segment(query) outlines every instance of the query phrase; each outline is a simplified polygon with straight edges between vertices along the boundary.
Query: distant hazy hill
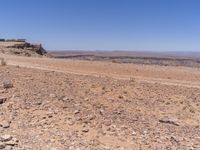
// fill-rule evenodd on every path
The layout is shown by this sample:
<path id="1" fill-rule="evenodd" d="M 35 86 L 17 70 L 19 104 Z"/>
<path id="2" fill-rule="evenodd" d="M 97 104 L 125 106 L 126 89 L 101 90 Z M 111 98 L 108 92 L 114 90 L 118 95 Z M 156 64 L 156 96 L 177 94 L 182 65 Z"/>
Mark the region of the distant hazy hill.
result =
<path id="1" fill-rule="evenodd" d="M 179 51 L 179 52 L 174 51 L 170 52 L 158 52 L 140 51 L 88 51 L 72 50 L 69 50 L 65 51 L 54 51 L 48 52 L 51 54 L 57 57 L 64 57 L 81 55 L 85 56 L 86 55 L 103 56 L 114 57 L 120 56 L 135 57 L 162 57 L 169 58 L 167 57 L 174 58 L 172 57 L 178 58 L 182 57 L 183 58 L 190 58 L 192 57 L 197 58 L 199 57 L 200 59 L 200 52 L 184 52 Z"/>
<path id="2" fill-rule="evenodd" d="M 49 53 L 52 57 L 66 59 L 73 59 L 86 60 L 107 61 L 118 63 L 126 63 L 145 64 L 151 64 L 169 66 L 181 66 L 196 67 L 200 67 L 200 53 L 198 52 L 144 52 L 124 51 L 52 51 L 54 52 L 49 52 Z"/>

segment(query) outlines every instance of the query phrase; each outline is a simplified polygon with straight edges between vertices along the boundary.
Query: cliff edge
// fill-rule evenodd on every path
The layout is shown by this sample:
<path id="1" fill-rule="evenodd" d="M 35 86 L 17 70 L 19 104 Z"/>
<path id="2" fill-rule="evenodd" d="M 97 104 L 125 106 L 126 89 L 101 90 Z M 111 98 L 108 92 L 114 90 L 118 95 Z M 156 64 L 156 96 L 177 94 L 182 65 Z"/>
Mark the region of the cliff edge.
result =
<path id="1" fill-rule="evenodd" d="M 8 40 L 0 39 L 0 53 L 9 54 L 24 56 L 43 56 L 47 54 L 46 50 L 43 48 L 42 44 L 34 44 L 27 42 L 25 42 L 27 41 L 22 39 L 12 40 Z"/>

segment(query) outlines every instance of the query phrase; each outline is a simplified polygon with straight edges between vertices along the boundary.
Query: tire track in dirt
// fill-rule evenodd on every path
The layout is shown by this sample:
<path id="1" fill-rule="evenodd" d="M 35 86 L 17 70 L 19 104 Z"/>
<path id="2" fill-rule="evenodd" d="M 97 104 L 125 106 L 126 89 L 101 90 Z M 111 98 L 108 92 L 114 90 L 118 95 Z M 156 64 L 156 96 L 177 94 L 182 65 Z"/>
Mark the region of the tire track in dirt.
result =
<path id="1" fill-rule="evenodd" d="M 129 80 L 131 79 L 136 80 L 142 83 L 142 82 L 154 84 L 157 83 L 157 84 L 161 84 L 173 86 L 180 86 L 188 88 L 196 88 L 200 89 L 200 84 L 197 82 L 185 81 L 170 79 L 156 78 L 152 77 L 148 77 L 129 75 L 123 75 L 115 74 L 111 72 L 109 73 L 105 73 L 96 71 L 92 71 L 88 69 L 82 69 L 80 70 L 76 68 L 74 69 L 67 68 L 63 66 L 61 67 L 54 66 L 53 62 L 51 62 L 51 65 L 49 65 L 43 62 L 36 60 L 40 60 L 37 58 L 31 58 L 31 62 L 26 59 L 30 59 L 30 58 L 26 58 L 13 56 L 3 56 L 6 58 L 7 62 L 8 65 L 24 67 L 29 68 L 44 70 L 49 71 L 53 71 L 62 73 L 66 73 L 78 75 L 83 75 L 99 77 L 109 77 L 120 80 Z M 44 58 L 45 61 L 53 61 L 55 60 L 51 59 Z M 81 68 L 81 64 L 80 62 L 80 66 Z"/>

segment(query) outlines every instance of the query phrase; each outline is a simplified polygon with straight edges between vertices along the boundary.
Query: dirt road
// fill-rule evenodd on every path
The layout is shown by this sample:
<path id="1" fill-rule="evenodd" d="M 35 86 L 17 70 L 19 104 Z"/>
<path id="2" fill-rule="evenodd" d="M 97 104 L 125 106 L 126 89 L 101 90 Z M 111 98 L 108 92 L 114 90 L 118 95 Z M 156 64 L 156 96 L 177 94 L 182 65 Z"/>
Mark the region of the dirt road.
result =
<path id="1" fill-rule="evenodd" d="M 141 82 L 157 83 L 169 85 L 182 86 L 189 87 L 200 88 L 200 69 L 195 68 L 181 67 L 164 66 L 154 65 L 148 65 L 120 64 L 105 62 L 91 61 L 69 60 L 54 59 L 46 58 L 31 58 L 15 56 L 7 55 L 3 55 L 9 65 L 20 66 L 22 67 L 33 68 L 44 70 L 54 71 L 58 72 L 76 74 L 81 75 L 104 76 L 113 78 L 118 79 L 128 80 L 133 79 L 137 80 Z"/>

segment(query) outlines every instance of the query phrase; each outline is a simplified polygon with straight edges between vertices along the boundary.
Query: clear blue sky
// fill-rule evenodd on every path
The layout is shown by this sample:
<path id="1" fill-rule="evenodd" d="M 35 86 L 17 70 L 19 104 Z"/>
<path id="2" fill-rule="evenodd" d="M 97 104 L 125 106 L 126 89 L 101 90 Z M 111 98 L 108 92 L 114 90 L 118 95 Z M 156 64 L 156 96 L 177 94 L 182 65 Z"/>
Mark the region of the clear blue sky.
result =
<path id="1" fill-rule="evenodd" d="M 145 50 L 168 51 L 200 51 L 200 0 L 1 0 L 0 7 L 0 37 L 5 38 L 25 38 L 30 41 L 43 43 L 45 48 L 55 50 L 110 50 Z"/>

